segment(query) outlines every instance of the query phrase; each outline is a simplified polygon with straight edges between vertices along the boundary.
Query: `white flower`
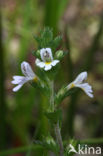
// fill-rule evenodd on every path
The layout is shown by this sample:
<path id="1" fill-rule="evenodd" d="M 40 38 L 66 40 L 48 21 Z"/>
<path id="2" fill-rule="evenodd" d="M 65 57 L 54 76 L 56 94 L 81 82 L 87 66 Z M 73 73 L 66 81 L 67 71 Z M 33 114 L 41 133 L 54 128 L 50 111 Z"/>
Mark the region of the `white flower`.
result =
<path id="1" fill-rule="evenodd" d="M 70 83 L 67 87 L 67 89 L 70 89 L 74 87 L 78 87 L 82 89 L 89 97 L 93 98 L 93 92 L 92 88 L 89 84 L 84 82 L 85 79 L 86 81 L 87 77 L 87 72 L 83 72 L 79 74 L 74 81 Z"/>
<path id="2" fill-rule="evenodd" d="M 31 80 L 37 81 L 35 80 L 37 80 L 37 76 L 35 74 L 32 70 L 30 65 L 28 64 L 30 63 L 28 63 L 24 61 L 24 62 L 21 63 L 21 67 L 22 73 L 25 75 L 23 76 L 13 76 L 13 79 L 15 80 L 11 81 L 12 84 L 16 84 L 18 85 L 14 88 L 13 89 L 14 92 L 18 91 L 25 83 Z"/>
<path id="3" fill-rule="evenodd" d="M 50 48 L 44 48 L 40 50 L 41 61 L 40 59 L 36 59 L 36 62 L 35 62 L 38 67 L 43 68 L 44 68 L 45 71 L 48 71 L 49 70 L 58 63 L 59 63 L 59 60 L 53 60 L 52 52 Z"/>

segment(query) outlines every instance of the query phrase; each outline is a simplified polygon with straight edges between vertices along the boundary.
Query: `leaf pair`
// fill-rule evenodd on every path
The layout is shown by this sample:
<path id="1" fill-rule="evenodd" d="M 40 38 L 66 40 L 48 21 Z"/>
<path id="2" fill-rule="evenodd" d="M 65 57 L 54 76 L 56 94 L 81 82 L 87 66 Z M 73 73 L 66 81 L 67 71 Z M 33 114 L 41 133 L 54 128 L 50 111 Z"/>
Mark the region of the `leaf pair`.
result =
<path id="1" fill-rule="evenodd" d="M 57 153 L 59 152 L 59 148 L 55 141 L 54 140 L 52 136 L 48 135 L 47 137 L 43 137 L 42 141 L 37 140 L 35 141 L 34 142 L 34 143 L 39 145 L 46 149 L 47 150 Z"/>
<path id="2" fill-rule="evenodd" d="M 62 113 L 61 109 L 58 109 L 53 112 L 45 112 L 46 117 L 49 119 L 52 124 L 56 124 L 57 122 L 62 120 Z"/>
<path id="3" fill-rule="evenodd" d="M 62 39 L 62 37 L 61 36 L 57 36 L 57 37 L 53 39 L 53 34 L 52 29 L 51 29 L 47 27 L 43 29 L 45 30 L 41 31 L 40 36 L 41 37 L 34 36 L 34 39 L 37 41 L 38 45 L 38 49 L 49 47 L 50 48 L 54 51 L 57 50 L 55 49 L 59 47 L 57 46 L 59 46 Z"/>

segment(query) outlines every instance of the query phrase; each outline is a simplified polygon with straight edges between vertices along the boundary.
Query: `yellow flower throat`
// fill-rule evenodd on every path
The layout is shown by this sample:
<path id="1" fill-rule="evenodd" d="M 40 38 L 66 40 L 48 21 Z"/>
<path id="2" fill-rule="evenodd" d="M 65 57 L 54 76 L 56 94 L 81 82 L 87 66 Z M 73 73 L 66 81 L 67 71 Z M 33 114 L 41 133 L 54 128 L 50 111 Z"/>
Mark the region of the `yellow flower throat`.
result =
<path id="1" fill-rule="evenodd" d="M 33 80 L 36 82 L 38 81 L 38 78 L 35 76 Z"/>
<path id="2" fill-rule="evenodd" d="M 70 88 L 72 88 L 76 86 L 72 83 Z"/>
<path id="3" fill-rule="evenodd" d="M 51 64 L 51 62 L 45 62 L 46 66 L 47 65 Z"/>

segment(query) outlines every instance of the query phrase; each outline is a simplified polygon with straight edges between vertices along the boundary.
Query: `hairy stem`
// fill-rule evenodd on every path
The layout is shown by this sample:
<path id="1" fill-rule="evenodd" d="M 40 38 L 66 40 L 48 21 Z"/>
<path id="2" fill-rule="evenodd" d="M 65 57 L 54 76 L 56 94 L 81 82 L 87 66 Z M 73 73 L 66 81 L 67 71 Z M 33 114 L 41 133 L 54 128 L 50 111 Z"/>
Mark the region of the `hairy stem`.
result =
<path id="1" fill-rule="evenodd" d="M 61 134 L 59 124 L 59 120 L 54 126 L 55 136 L 56 134 L 56 139 L 60 149 L 60 156 L 64 156 L 63 151 L 63 146 Z M 50 101 L 50 105 L 51 111 L 55 112 L 54 111 L 54 82 L 52 81 L 50 81 L 51 93 Z"/>
<path id="2" fill-rule="evenodd" d="M 56 125 L 55 123 L 55 129 L 54 127 L 55 131 L 56 139 L 60 149 L 60 156 L 64 156 L 63 152 L 64 154 L 63 145 L 60 129 L 59 124 L 59 123 L 58 121 Z"/>

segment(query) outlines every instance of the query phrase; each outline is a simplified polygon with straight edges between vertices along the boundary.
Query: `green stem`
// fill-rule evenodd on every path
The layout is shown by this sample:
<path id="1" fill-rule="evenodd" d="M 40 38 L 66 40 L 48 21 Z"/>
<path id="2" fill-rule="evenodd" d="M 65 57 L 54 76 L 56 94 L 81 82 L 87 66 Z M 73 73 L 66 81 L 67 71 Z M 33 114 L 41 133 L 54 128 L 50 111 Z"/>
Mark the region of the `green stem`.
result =
<path id="1" fill-rule="evenodd" d="M 98 30 L 96 35 L 95 36 L 90 48 L 89 47 L 89 51 L 88 49 L 85 53 L 87 53 L 87 58 L 85 62 L 84 61 L 84 65 L 82 69 L 81 67 L 81 71 L 85 70 L 90 71 L 94 62 L 94 58 L 95 54 L 96 53 L 98 49 L 100 44 L 100 40 L 102 35 L 103 29 L 103 14 L 100 19 L 100 22 Z"/>
<path id="2" fill-rule="evenodd" d="M 36 151 L 34 150 L 39 150 L 43 149 L 41 146 L 37 145 L 33 146 L 35 145 L 30 145 L 32 146 L 28 146 L 20 147 L 16 148 L 3 151 L 0 152 L 0 156 L 6 156 L 19 153 L 26 152 L 30 149 Z"/>
<path id="3" fill-rule="evenodd" d="M 54 128 L 55 130 L 56 139 L 60 149 L 60 156 L 64 156 L 63 152 L 64 154 L 64 152 L 62 139 L 59 125 L 59 122 L 57 122 L 57 125 L 56 123 Z"/>
<path id="4" fill-rule="evenodd" d="M 2 19 L 1 15 L 2 17 L 1 13 L 1 9 L 0 11 L 0 73 L 1 71 L 0 78 L 0 149 L 2 149 L 6 148 L 7 141 L 6 138 L 6 110 L 5 95 L 5 74 L 4 70 L 5 72 L 4 65 L 4 53 L 3 49 L 2 36 L 2 24 L 1 20 L 2 21 L 1 17 Z"/>
<path id="5" fill-rule="evenodd" d="M 68 35 L 68 24 L 66 24 L 64 30 L 65 44 L 66 48 L 68 51 L 67 64 L 69 72 L 69 76 L 68 74 L 69 78 L 69 81 L 72 81 L 73 79 L 73 67 L 72 60 L 70 54 L 71 53 L 70 42 Z"/>
<path id="6" fill-rule="evenodd" d="M 92 139 L 81 140 L 80 143 L 83 144 L 88 144 L 92 145 L 97 144 L 103 144 L 103 138 L 90 138 Z"/>
<path id="7" fill-rule="evenodd" d="M 53 28 L 54 35 L 58 34 L 57 33 L 57 26 L 59 18 L 58 17 L 59 6 L 57 7 L 59 1 L 57 0 L 46 0 L 45 3 L 46 3 L 45 6 L 45 10 L 44 25 L 46 26 L 50 26 L 48 27 Z"/>
<path id="8" fill-rule="evenodd" d="M 59 124 L 59 120 L 54 126 L 55 136 L 56 134 L 56 139 L 60 149 L 60 156 L 63 156 L 63 146 L 61 134 Z M 51 111 L 55 112 L 54 111 L 54 83 L 52 80 L 50 83 L 51 92 L 50 103 Z"/>
<path id="9" fill-rule="evenodd" d="M 68 130 L 69 132 L 68 133 L 71 138 L 74 136 L 74 120 L 76 109 L 76 102 L 78 97 L 78 93 L 74 93 L 71 98 L 71 102 L 68 109 L 68 118 L 67 116 L 68 122 Z"/>
<path id="10" fill-rule="evenodd" d="M 68 37 L 68 24 L 65 24 L 64 34 L 65 40 L 65 45 L 67 49 L 69 52 L 68 51 L 67 64 L 69 73 L 69 77 L 68 75 L 69 79 L 70 83 L 73 79 L 73 65 L 70 54 L 71 50 L 70 45 L 70 41 Z M 69 105 L 68 110 L 68 118 L 67 116 L 68 121 L 67 120 L 65 124 L 67 125 L 67 129 L 70 131 L 68 132 L 70 136 L 73 136 L 74 132 L 74 128 L 72 123 L 74 116 L 74 112 L 70 110 L 74 110 L 75 108 L 74 101 L 75 97 L 73 95 L 73 98 L 71 98 L 71 103 L 73 104 Z M 66 123 L 68 122 L 69 124 Z"/>

